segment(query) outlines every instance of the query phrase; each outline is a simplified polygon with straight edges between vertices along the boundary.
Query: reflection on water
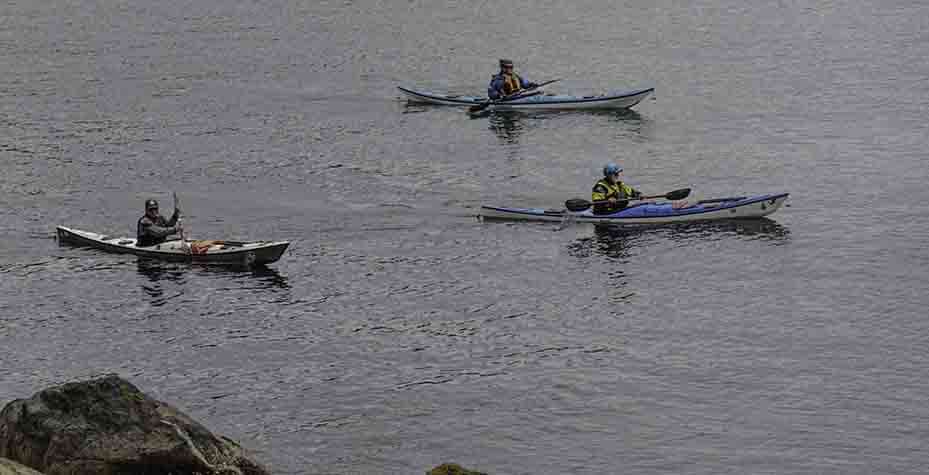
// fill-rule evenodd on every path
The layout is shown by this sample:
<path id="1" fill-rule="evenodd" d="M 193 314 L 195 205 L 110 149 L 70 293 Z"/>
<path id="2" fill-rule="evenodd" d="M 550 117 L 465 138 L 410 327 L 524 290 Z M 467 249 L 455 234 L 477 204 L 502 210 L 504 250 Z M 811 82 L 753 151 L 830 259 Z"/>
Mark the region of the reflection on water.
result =
<path id="1" fill-rule="evenodd" d="M 255 279 L 265 284 L 266 287 L 271 287 L 285 289 L 290 288 L 287 278 L 274 268 L 263 266 L 251 266 L 248 270 L 250 277 Z"/>
<path id="2" fill-rule="evenodd" d="M 177 281 L 182 279 L 185 270 L 180 263 L 156 260 L 142 257 L 137 257 L 137 266 L 139 273 L 147 277 L 152 282 L 157 282 L 163 280 Z"/>
<path id="3" fill-rule="evenodd" d="M 586 258 L 596 254 L 621 262 L 626 262 L 629 256 L 629 252 L 635 245 L 636 240 L 646 233 L 663 235 L 675 241 L 703 240 L 710 238 L 718 238 L 722 235 L 730 235 L 766 241 L 776 245 L 783 244 L 789 241 L 790 233 L 788 228 L 768 218 L 757 218 L 755 219 L 738 219 L 664 225 L 623 226 L 613 225 L 594 225 L 594 232 L 592 236 L 580 238 L 569 246 L 569 253 L 575 257 Z"/>
<path id="4" fill-rule="evenodd" d="M 632 109 L 552 110 L 527 111 L 523 110 L 496 110 L 489 108 L 479 113 L 468 114 L 472 120 L 488 120 L 489 128 L 505 146 L 517 144 L 520 137 L 527 129 L 527 122 L 532 121 L 542 121 L 580 115 L 602 117 L 622 123 L 621 133 L 625 135 L 641 135 L 648 121 L 638 112 Z M 402 113 L 407 114 L 426 112 L 437 107 L 441 108 L 447 107 L 407 101 L 402 104 Z"/>
<path id="5" fill-rule="evenodd" d="M 587 258 L 593 255 L 601 255 L 625 264 L 628 260 L 630 249 L 632 248 L 635 237 L 643 231 L 639 228 L 594 226 L 594 232 L 592 236 L 580 238 L 568 246 L 570 255 L 581 258 Z"/>
<path id="6" fill-rule="evenodd" d="M 581 110 L 575 111 L 556 111 L 555 113 L 561 114 L 580 113 L 584 113 L 588 115 L 603 117 L 623 122 L 625 124 L 641 127 L 645 120 L 640 113 L 633 109 L 595 109 L 583 111 Z"/>
<path id="7" fill-rule="evenodd" d="M 153 282 L 164 280 L 179 281 L 187 272 L 195 272 L 199 274 L 209 274 L 226 275 L 238 278 L 246 278 L 263 283 L 265 287 L 289 288 L 287 278 L 279 273 L 276 269 L 262 265 L 244 266 L 226 264 L 220 265 L 211 265 L 203 263 L 196 263 L 174 262 L 139 257 L 137 260 L 139 273 L 146 276 Z"/>
<path id="8" fill-rule="evenodd" d="M 495 110 L 488 114 L 480 115 L 471 115 L 472 119 L 488 116 L 489 128 L 500 140 L 502 144 L 509 145 L 516 144 L 519 138 L 525 131 L 529 121 L 536 122 L 573 117 L 580 115 L 606 118 L 620 122 L 622 126 L 620 130 L 623 135 L 641 135 L 647 121 L 636 111 L 629 109 L 606 109 L 604 110 L 570 110 L 560 111 L 556 110 L 536 111 L 507 110 L 499 111 Z"/>
<path id="9" fill-rule="evenodd" d="M 172 282 L 182 287 L 185 283 L 186 265 L 178 263 L 161 261 L 142 257 L 137 257 L 138 272 L 148 278 L 148 282 L 143 282 L 142 289 L 152 300 L 152 305 L 156 307 L 164 305 L 168 300 L 162 281 Z"/>
<path id="10" fill-rule="evenodd" d="M 619 109 L 617 110 L 602 110 L 588 111 L 592 115 L 602 117 L 618 122 L 620 127 L 615 127 L 618 136 L 638 138 L 647 134 L 647 128 L 650 124 L 650 121 L 642 116 L 639 112 L 631 109 Z"/>
<path id="11" fill-rule="evenodd" d="M 517 111 L 494 111 L 489 117 L 489 129 L 493 131 L 503 144 L 509 145 L 516 144 L 520 136 L 524 130 L 524 126 L 521 122 L 523 115 Z"/>
<path id="12" fill-rule="evenodd" d="M 791 236 L 788 228 L 771 219 L 762 217 L 763 218 L 722 220 L 691 223 L 683 223 L 664 227 L 662 231 L 674 240 L 686 240 L 701 239 L 722 234 L 734 235 L 767 241 L 777 244 L 781 244 L 787 242 Z"/>
<path id="13" fill-rule="evenodd" d="M 613 225 L 596 225 L 597 232 L 625 236 L 646 231 L 650 231 L 663 234 L 677 241 L 690 240 L 697 240 L 724 235 L 733 235 L 781 243 L 789 240 L 790 233 L 788 228 L 771 219 L 762 217 L 763 218 L 739 219 L 728 219 L 687 223 L 644 225 L 634 227 Z"/>
<path id="14" fill-rule="evenodd" d="M 139 274 L 147 278 L 147 283 L 142 283 L 143 291 L 153 299 L 153 305 L 158 306 L 165 303 L 165 284 L 169 284 L 173 287 L 184 287 L 189 278 L 198 276 L 217 277 L 228 277 L 232 279 L 246 279 L 249 287 L 261 289 L 289 289 L 287 278 L 274 269 L 266 266 L 211 265 L 196 263 L 173 262 L 139 257 L 137 261 L 137 267 Z"/>
<path id="15" fill-rule="evenodd" d="M 420 113 L 425 112 L 432 109 L 437 106 L 432 106 L 428 104 L 415 102 L 411 101 L 405 101 L 402 105 L 402 113 L 405 114 Z"/>

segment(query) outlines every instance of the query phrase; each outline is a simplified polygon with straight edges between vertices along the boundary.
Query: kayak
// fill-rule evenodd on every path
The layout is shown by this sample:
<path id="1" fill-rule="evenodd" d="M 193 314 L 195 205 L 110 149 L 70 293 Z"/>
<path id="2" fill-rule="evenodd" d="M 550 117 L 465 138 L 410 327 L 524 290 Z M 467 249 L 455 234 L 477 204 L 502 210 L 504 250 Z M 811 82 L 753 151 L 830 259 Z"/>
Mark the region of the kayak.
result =
<path id="1" fill-rule="evenodd" d="M 131 254 L 143 257 L 175 261 L 185 261 L 209 263 L 248 265 L 261 265 L 276 262 L 290 244 L 286 241 L 257 241 L 251 242 L 204 240 L 170 240 L 153 246 L 143 247 L 137 246 L 135 238 L 110 236 L 66 227 L 58 225 L 57 232 L 59 242 L 91 247 L 109 252 Z"/>
<path id="2" fill-rule="evenodd" d="M 493 103 L 488 107 L 500 110 L 564 110 L 587 109 L 619 109 L 633 107 L 654 92 L 654 88 L 646 88 L 633 91 L 584 96 L 529 94 L 515 99 Z M 486 104 L 488 99 L 484 97 L 457 95 L 449 95 L 431 92 L 419 91 L 398 86 L 398 89 L 406 95 L 409 101 L 414 102 L 441 105 L 464 106 L 473 106 Z"/>
<path id="3" fill-rule="evenodd" d="M 611 214 L 595 215 L 591 208 L 578 212 L 573 212 L 566 209 L 521 208 L 481 206 L 480 216 L 485 219 L 527 220 L 534 221 L 552 221 L 561 222 L 566 220 L 615 225 L 642 225 L 679 223 L 725 219 L 761 218 L 775 212 L 783 205 L 790 193 L 781 193 L 702 200 L 692 205 L 676 208 L 669 202 L 638 204 L 630 204 L 627 208 Z"/>

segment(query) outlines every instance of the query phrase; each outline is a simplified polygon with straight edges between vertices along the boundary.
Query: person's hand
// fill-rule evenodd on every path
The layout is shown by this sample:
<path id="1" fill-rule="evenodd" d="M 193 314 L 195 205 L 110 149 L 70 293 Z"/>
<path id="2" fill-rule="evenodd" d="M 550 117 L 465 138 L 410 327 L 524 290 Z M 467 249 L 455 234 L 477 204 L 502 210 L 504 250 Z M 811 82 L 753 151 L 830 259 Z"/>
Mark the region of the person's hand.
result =
<path id="1" fill-rule="evenodd" d="M 532 82 L 528 82 L 527 85 L 527 89 L 530 89 L 535 88 L 539 86 L 537 83 Z"/>

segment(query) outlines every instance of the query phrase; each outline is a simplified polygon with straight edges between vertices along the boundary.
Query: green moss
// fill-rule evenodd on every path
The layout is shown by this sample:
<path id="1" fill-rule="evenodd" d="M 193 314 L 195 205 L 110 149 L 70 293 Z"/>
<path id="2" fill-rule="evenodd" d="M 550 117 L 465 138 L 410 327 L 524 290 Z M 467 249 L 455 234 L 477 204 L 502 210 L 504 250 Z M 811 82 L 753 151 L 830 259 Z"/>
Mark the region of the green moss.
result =
<path id="1" fill-rule="evenodd" d="M 457 464 L 451 463 L 445 463 L 434 468 L 427 473 L 427 475 L 488 475 L 482 472 L 473 471 L 465 468 Z"/>

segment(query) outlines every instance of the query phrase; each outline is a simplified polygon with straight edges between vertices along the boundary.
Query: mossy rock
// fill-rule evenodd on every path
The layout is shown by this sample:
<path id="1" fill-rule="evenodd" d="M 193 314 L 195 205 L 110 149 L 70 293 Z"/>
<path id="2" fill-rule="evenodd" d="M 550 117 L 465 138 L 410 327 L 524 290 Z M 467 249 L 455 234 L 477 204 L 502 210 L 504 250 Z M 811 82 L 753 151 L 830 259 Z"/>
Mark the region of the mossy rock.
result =
<path id="1" fill-rule="evenodd" d="M 232 473 L 242 475 L 267 475 L 268 471 L 248 458 L 240 446 L 229 439 L 216 435 L 173 406 L 151 398 L 127 381 L 113 374 L 97 379 L 66 384 L 41 391 L 29 399 L 12 401 L 0 413 L 0 455 L 51 475 L 184 475 Z"/>
<path id="2" fill-rule="evenodd" d="M 42 473 L 8 459 L 0 457 L 0 475 L 43 475 Z"/>
<path id="3" fill-rule="evenodd" d="M 487 475 L 486 473 L 470 470 L 463 467 L 457 464 L 451 463 L 445 463 L 434 468 L 427 473 L 427 475 Z"/>

